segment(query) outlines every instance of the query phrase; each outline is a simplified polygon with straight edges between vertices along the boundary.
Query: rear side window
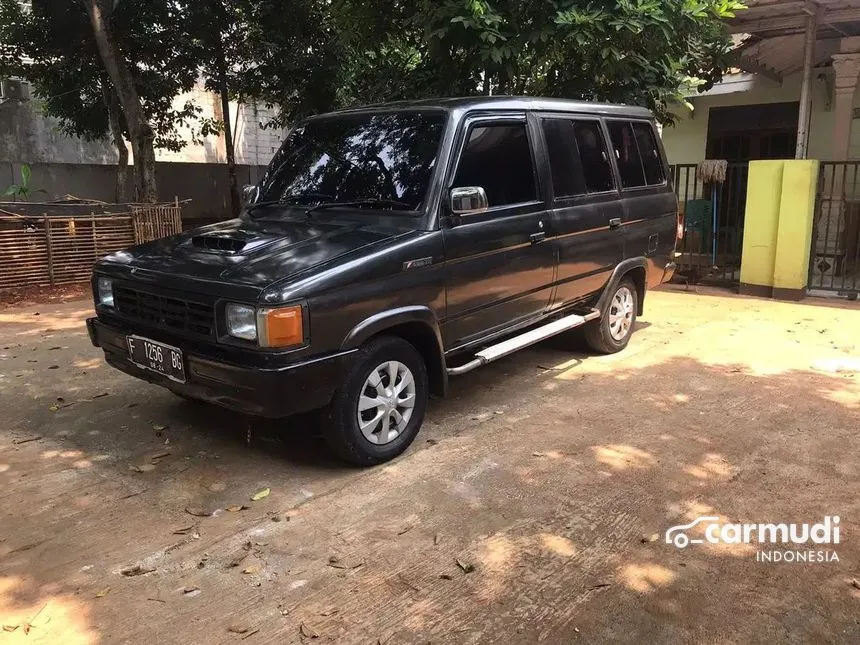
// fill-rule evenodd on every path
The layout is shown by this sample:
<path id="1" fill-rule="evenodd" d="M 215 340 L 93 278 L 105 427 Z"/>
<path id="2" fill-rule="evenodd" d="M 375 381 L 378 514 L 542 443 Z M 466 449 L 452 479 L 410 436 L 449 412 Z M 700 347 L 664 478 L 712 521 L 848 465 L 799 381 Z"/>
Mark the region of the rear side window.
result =
<path id="1" fill-rule="evenodd" d="M 537 193 L 530 144 L 524 123 L 476 125 L 470 130 L 467 141 L 460 159 L 454 182 L 454 187 L 481 186 L 486 192 L 490 207 L 516 204 L 537 200 Z"/>
<path id="2" fill-rule="evenodd" d="M 635 136 L 631 124 L 627 122 L 615 121 L 609 121 L 607 124 L 617 160 L 620 177 L 623 188 L 634 188 L 646 185 L 645 175 Z"/>
<path id="3" fill-rule="evenodd" d="M 649 123 L 638 122 L 634 122 L 632 126 L 642 162 L 646 181 L 648 185 L 656 185 L 664 183 L 665 179 L 663 164 L 654 130 Z"/>
<path id="4" fill-rule="evenodd" d="M 589 193 L 594 193 L 610 191 L 614 189 L 614 182 L 607 149 L 601 128 L 597 121 L 575 121 L 573 128 L 582 168 L 586 188 Z"/>
<path id="5" fill-rule="evenodd" d="M 553 192 L 555 199 L 586 194 L 587 190 L 576 142 L 574 127 L 574 122 L 568 119 L 543 119 L 542 124 L 552 175 Z"/>

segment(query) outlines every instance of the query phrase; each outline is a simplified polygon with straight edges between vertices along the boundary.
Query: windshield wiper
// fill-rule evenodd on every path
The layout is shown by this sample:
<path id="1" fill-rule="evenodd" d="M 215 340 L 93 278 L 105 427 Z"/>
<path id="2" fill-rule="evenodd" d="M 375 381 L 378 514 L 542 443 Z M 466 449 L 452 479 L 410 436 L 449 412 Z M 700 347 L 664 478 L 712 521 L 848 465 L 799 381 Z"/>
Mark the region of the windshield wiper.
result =
<path id="1" fill-rule="evenodd" d="M 253 211 L 262 208 L 275 205 L 290 205 L 295 204 L 305 200 L 319 200 L 332 199 L 332 195 L 325 193 L 311 192 L 292 195 L 288 195 L 278 200 L 268 200 L 255 203 L 249 206 L 246 212 L 250 216 Z"/>
<path id="2" fill-rule="evenodd" d="M 341 207 L 389 207 L 393 208 L 402 207 L 406 210 L 412 211 L 414 209 L 412 205 L 401 201 L 388 199 L 370 198 L 351 201 L 341 201 L 323 202 L 310 207 L 306 211 L 306 215 L 310 216 L 314 212 Z"/>

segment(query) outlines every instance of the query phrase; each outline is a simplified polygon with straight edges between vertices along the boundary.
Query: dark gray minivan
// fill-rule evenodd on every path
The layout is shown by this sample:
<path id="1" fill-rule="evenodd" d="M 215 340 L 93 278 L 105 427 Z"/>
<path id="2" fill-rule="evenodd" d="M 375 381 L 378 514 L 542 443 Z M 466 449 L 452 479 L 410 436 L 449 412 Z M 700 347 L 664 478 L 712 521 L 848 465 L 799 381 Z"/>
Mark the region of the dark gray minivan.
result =
<path id="1" fill-rule="evenodd" d="M 107 257 L 96 266 L 92 282 L 98 316 L 87 321 L 91 337 L 113 367 L 181 394 L 255 415 L 278 417 L 319 409 L 327 442 L 341 457 L 363 466 L 383 462 L 403 452 L 419 432 L 429 394 L 445 396 L 451 378 L 554 335 L 578 328 L 596 352 L 617 352 L 627 345 L 648 289 L 670 279 L 681 224 L 663 150 L 651 112 L 640 108 L 539 98 L 480 97 L 391 103 L 306 118 L 290 132 L 259 185 L 248 190 L 249 202 L 239 218 L 142 245 Z"/>

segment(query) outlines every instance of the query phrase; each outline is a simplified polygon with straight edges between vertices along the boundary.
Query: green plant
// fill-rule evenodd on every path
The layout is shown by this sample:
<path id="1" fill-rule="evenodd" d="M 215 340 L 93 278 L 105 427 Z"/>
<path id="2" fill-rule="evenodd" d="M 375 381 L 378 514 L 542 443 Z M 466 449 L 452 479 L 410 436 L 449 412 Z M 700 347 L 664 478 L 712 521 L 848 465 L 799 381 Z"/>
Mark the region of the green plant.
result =
<path id="1" fill-rule="evenodd" d="M 5 197 L 12 197 L 14 201 L 22 200 L 23 201 L 29 201 L 29 198 L 32 194 L 41 192 L 46 193 L 43 189 L 32 190 L 30 186 L 32 170 L 28 164 L 22 164 L 20 168 L 21 180 L 21 184 L 12 184 L 1 194 Z"/>

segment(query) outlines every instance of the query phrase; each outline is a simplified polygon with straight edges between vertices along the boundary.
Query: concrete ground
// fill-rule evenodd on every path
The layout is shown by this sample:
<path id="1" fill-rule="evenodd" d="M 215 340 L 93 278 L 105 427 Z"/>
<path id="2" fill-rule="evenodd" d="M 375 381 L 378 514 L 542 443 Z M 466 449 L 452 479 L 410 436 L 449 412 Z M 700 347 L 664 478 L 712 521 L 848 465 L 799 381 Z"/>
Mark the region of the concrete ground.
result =
<path id="1" fill-rule="evenodd" d="M 452 399 L 432 402 L 424 428 L 408 454 L 388 465 L 366 471 L 344 467 L 332 459 L 306 422 L 252 424 L 234 414 L 192 403 L 111 370 L 87 340 L 82 321 L 91 308 L 85 301 L 1 310 L 0 320 L 0 644 L 13 643 L 413 643 L 858 643 L 860 630 L 860 307 L 848 304 L 788 304 L 676 289 L 652 293 L 628 351 L 608 358 L 588 355 L 559 338 L 452 381 Z M 703 515 L 748 522 L 815 522 L 830 514 L 842 518 L 837 563 L 757 563 L 755 546 L 695 544 L 681 550 L 663 541 L 665 529 Z"/>

